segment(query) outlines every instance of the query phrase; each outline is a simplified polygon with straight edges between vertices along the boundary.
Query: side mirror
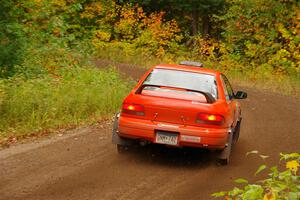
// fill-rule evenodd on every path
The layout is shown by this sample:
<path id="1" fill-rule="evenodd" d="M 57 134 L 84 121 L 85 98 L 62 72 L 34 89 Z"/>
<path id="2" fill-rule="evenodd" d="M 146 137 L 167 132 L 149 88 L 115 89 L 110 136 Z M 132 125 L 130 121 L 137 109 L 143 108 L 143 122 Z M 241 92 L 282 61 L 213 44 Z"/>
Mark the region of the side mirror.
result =
<path id="1" fill-rule="evenodd" d="M 235 99 L 246 99 L 247 97 L 247 93 L 242 91 L 238 91 L 234 96 Z"/>

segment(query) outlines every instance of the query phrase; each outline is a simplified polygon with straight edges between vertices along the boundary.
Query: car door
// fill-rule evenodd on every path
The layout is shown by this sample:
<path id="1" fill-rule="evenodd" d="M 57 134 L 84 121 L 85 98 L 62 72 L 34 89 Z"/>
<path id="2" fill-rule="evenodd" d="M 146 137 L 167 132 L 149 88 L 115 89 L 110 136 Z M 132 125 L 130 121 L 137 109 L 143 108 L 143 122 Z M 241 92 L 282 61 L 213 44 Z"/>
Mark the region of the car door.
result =
<path id="1" fill-rule="evenodd" d="M 223 86 L 224 92 L 226 99 L 226 101 L 228 105 L 230 110 L 229 112 L 230 112 L 232 127 L 236 127 L 235 126 L 238 120 L 238 105 L 236 101 L 234 99 L 234 92 L 230 83 L 226 76 L 223 74 L 221 74 L 221 78 Z"/>

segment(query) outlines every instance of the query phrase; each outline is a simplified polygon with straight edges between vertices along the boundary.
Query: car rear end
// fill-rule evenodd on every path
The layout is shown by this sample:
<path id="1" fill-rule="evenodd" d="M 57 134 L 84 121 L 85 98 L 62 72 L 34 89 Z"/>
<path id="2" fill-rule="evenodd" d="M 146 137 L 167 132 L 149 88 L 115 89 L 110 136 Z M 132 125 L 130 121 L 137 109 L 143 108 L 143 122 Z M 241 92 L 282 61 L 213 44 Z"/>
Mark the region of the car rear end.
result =
<path id="1" fill-rule="evenodd" d="M 219 100 L 217 83 L 215 74 L 211 73 L 198 72 L 197 70 L 190 71 L 183 68 L 164 68 L 158 67 L 153 69 L 127 97 L 124 101 L 122 106 L 122 110 L 118 119 L 118 134 L 120 137 L 139 141 L 155 143 L 176 146 L 187 146 L 217 149 L 224 149 L 227 142 L 229 129 L 225 118 L 224 102 Z"/>

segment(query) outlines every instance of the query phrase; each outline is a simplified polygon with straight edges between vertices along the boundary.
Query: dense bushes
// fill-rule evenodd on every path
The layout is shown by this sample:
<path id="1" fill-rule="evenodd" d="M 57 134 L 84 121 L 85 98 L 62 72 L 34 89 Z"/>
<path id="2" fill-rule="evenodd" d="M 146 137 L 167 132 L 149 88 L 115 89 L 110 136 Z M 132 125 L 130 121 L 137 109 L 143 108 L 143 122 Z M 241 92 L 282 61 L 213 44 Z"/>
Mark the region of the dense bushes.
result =
<path id="1" fill-rule="evenodd" d="M 274 75 L 287 75 L 291 76 L 298 75 L 299 79 L 300 67 L 300 11 L 299 2 L 294 1 L 256 0 L 238 0 L 232 2 L 227 12 L 224 16 L 219 17 L 224 23 L 223 29 L 224 47 L 222 50 L 221 60 L 226 62 L 230 65 L 238 66 L 241 70 L 255 70 L 262 73 L 267 72 Z"/>
<path id="2" fill-rule="evenodd" d="M 102 48 L 108 45 L 112 45 L 121 48 L 126 45 L 135 51 L 143 50 L 159 57 L 164 56 L 166 52 L 173 53 L 179 48 L 179 43 L 183 37 L 179 34 L 180 30 L 175 20 L 165 21 L 163 12 L 155 13 L 151 13 L 150 15 L 146 15 L 142 8 L 137 6 L 132 6 L 128 4 L 122 6 L 114 4 L 114 6 L 109 8 L 111 10 L 105 12 L 111 12 L 109 16 L 102 13 L 106 10 L 101 9 L 105 3 L 98 2 L 94 2 L 86 5 L 86 10 L 81 14 L 81 18 L 95 21 L 95 30 L 92 31 L 93 35 L 92 40 L 94 45 L 98 48 Z M 94 20 L 100 16 L 103 15 L 102 19 Z"/>

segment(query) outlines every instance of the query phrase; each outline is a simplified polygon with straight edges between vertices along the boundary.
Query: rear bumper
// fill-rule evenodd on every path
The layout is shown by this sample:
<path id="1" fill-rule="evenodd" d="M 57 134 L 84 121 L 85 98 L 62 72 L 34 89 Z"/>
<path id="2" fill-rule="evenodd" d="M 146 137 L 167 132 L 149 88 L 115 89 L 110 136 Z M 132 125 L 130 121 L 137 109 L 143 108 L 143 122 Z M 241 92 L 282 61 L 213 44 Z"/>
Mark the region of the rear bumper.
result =
<path id="1" fill-rule="evenodd" d="M 181 124 L 180 125 L 153 121 L 120 116 L 119 121 L 119 128 L 118 126 L 119 135 L 122 137 L 141 140 L 146 140 L 150 142 L 155 143 L 156 131 L 166 131 L 171 132 L 178 133 L 178 142 L 177 146 L 187 146 L 204 148 L 217 149 L 224 149 L 228 139 L 229 128 L 223 128 L 217 129 L 192 126 L 185 126 Z M 197 138 L 197 140 L 194 139 Z"/>

